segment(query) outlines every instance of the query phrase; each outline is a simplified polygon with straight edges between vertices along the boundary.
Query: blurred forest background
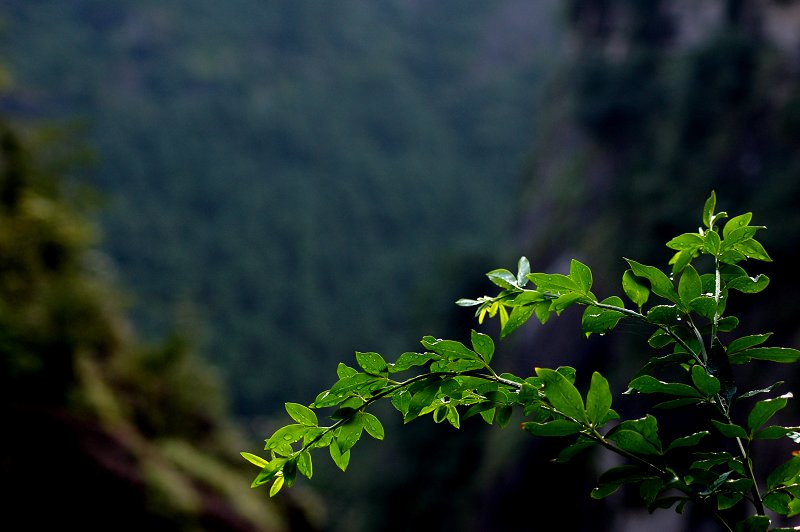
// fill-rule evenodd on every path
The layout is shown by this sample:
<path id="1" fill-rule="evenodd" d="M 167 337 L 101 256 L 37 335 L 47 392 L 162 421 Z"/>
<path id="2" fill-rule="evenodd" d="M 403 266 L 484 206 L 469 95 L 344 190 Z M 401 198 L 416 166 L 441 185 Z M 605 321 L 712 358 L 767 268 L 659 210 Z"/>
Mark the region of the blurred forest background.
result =
<path id="1" fill-rule="evenodd" d="M 118 529 L 357 532 L 378 530 L 527 531 L 536 515 L 552 514 L 566 531 L 640 530 L 642 519 L 655 519 L 663 531 L 714 530 L 701 515 L 643 514 L 625 491 L 599 502 L 587 497 L 603 456 L 590 454 L 568 465 L 552 465 L 553 448 L 510 427 L 502 431 L 471 420 L 459 432 L 423 419 L 403 428 L 395 413 L 386 411 L 387 441 L 359 443 L 347 474 L 318 460 L 314 479 L 272 498 L 248 486 L 255 472 L 237 453 L 254 452 L 285 417 L 284 401 L 307 403 L 333 382 L 337 361 L 351 362 L 355 351 L 378 351 L 390 358 L 416 347 L 424 334 L 463 340 L 476 325 L 471 312 L 452 303 L 490 290 L 483 273 L 528 255 L 536 271 L 560 271 L 573 256 L 594 268 L 597 294 L 618 294 L 624 256 L 667 267 L 666 239 L 696 228 L 704 199 L 715 188 L 721 211 L 754 213 L 754 222 L 769 227 L 760 238 L 775 261 L 762 269 L 773 279 L 758 308 L 736 308 L 744 333 L 773 331 L 774 345 L 799 346 L 796 265 L 800 228 L 800 2 L 789 0 L 449 0 L 311 1 L 3 0 L 0 4 L 0 384 L 7 430 L 0 446 L 0 472 L 13 491 L 1 519 L 52 522 Z M 501 366 L 524 375 L 537 365 L 573 364 L 584 378 L 598 368 L 621 390 L 626 366 L 641 364 L 646 334 L 631 327 L 613 338 L 585 340 L 579 332 L 579 314 L 566 313 L 557 322 L 527 327 L 500 345 Z M 759 375 L 738 376 L 753 385 L 800 378 L 767 366 Z"/>

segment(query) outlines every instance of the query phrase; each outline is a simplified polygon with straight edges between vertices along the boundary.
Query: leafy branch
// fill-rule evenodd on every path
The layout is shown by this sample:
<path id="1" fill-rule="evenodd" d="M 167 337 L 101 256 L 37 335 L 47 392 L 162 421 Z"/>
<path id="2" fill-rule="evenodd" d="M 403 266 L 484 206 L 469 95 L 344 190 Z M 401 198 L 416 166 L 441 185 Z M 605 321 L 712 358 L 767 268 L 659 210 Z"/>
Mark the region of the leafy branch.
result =
<path id="1" fill-rule="evenodd" d="M 446 421 L 458 429 L 462 420 L 478 415 L 489 424 L 507 425 L 515 408 L 526 418 L 520 427 L 532 436 L 568 438 L 555 461 L 564 462 L 596 445 L 624 457 L 626 464 L 601 473 L 590 496 L 603 499 L 624 485 L 635 485 L 649 510 L 674 507 L 680 513 L 688 502 L 704 507 L 725 530 L 768 531 L 771 523 L 765 509 L 790 517 L 800 514 L 800 457 L 797 452 L 775 470 L 759 477 L 751 448 L 758 442 L 788 438 L 800 444 L 800 426 L 766 425 L 792 398 L 791 392 L 747 404 L 753 396 L 772 393 L 782 382 L 757 390 L 739 392 L 731 366 L 755 362 L 798 363 L 800 357 L 798 349 L 764 346 L 772 333 L 739 336 L 725 343 L 720 335 L 734 332 L 740 321 L 725 312 L 729 295 L 761 293 L 770 283 L 766 275 L 750 276 L 742 266 L 747 261 L 772 261 L 755 236 L 764 226 L 751 226 L 752 213 L 730 217 L 724 212 L 716 213 L 716 195 L 712 192 L 704 205 L 698 232 L 680 234 L 665 244 L 672 252 L 669 273 L 627 258 L 621 289 L 634 308 L 627 308 L 621 296 L 613 295 L 600 300 L 592 291 L 593 277 L 589 267 L 573 258 L 568 273 L 533 273 L 525 256 L 518 261 L 516 274 L 506 269 L 491 270 L 486 276 L 500 290 L 496 295 L 456 301 L 459 306 L 476 307 L 476 320 L 499 318 L 501 340 L 535 316 L 542 325 L 572 306 L 585 306 L 581 321 L 582 333 L 606 335 L 625 319 L 639 320 L 653 329 L 646 343 L 656 352 L 629 381 L 626 394 L 660 394 L 667 398 L 653 408 L 666 409 L 692 408 L 703 415 L 708 429 L 680 437 L 668 443 L 659 438 L 657 417 L 648 412 L 636 419 L 624 419 L 612 408 L 613 396 L 607 379 L 595 371 L 585 395 L 575 385 L 576 372 L 572 367 L 540 368 L 525 378 L 506 373 L 497 374 L 492 366 L 496 345 L 490 336 L 472 330 L 469 344 L 423 336 L 421 352 L 405 352 L 390 364 L 379 353 L 356 353 L 357 368 L 340 363 L 337 369 L 338 380 L 307 406 L 288 402 L 285 409 L 294 422 L 278 429 L 266 441 L 267 459 L 244 451 L 243 456 L 261 469 L 251 485 L 255 487 L 271 482 L 270 496 L 295 482 L 298 473 L 312 478 L 312 451 L 326 448 L 335 464 L 344 471 L 348 467 L 351 451 L 364 432 L 379 440 L 385 433 L 379 418 L 366 410 L 379 400 L 388 400 L 402 415 L 405 423 L 429 414 L 437 424 Z M 746 519 L 734 522 L 727 511 L 742 504 L 751 508 Z M 705 442 L 713 430 L 731 444 L 716 448 Z M 321 425 L 316 411 L 330 408 L 331 425 Z M 696 408 L 701 405 L 712 405 L 711 416 Z M 671 381 L 661 378 L 670 369 Z"/>

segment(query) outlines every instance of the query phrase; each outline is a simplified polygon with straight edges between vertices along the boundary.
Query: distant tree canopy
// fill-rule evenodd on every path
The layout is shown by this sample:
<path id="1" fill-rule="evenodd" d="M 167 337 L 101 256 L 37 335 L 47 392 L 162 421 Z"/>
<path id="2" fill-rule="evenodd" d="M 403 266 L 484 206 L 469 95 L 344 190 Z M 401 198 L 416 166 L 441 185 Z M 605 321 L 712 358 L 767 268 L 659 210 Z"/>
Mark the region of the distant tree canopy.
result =
<path id="1" fill-rule="evenodd" d="M 102 273 L 102 256 L 91 248 L 94 232 L 79 204 L 80 196 L 54 169 L 52 155 L 64 147 L 38 143 L 33 136 L 0 120 L 0 377 L 1 411 L 6 426 L 0 447 L 0 473 L 8 486 L 3 517 L 7 523 L 50 524 L 53 519 L 90 528 L 132 530 L 147 527 L 241 531 L 280 530 L 288 526 L 290 512 L 259 500 L 235 485 L 247 478 L 233 461 L 235 437 L 224 420 L 225 411 L 214 375 L 178 341 L 148 348 L 138 344 L 127 323 L 116 292 Z"/>

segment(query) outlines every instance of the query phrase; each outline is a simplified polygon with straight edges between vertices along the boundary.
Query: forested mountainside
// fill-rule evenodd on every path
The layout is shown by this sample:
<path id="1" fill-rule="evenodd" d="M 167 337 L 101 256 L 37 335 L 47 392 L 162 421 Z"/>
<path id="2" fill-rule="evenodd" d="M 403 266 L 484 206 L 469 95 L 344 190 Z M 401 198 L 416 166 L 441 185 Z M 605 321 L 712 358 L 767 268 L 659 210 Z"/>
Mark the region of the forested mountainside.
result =
<path id="1" fill-rule="evenodd" d="M 177 329 L 188 335 L 223 374 L 237 412 L 252 416 L 280 406 L 290 391 L 322 388 L 328 381 L 321 367 L 335 369 L 334 359 L 361 349 L 403 350 L 418 339 L 410 331 L 449 310 L 456 296 L 451 270 L 463 262 L 488 266 L 510 223 L 508 208 L 532 130 L 536 96 L 558 26 L 532 26 L 522 21 L 550 20 L 553 2 L 324 2 L 115 1 L 6 1 L 3 42 L 17 88 L 3 107 L 30 116 L 71 120 L 98 155 L 90 180 L 105 196 L 103 245 L 132 295 L 134 316 L 143 333 L 152 338 Z M 426 272 L 440 271 L 442 285 Z"/>

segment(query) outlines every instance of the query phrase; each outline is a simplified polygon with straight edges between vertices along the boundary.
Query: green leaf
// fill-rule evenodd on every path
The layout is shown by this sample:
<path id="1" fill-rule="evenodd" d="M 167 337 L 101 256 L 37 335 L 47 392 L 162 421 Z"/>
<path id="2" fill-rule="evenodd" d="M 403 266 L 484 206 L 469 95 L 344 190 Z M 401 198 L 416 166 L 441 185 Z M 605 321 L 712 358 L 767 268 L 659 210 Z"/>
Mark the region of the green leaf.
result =
<path id="1" fill-rule="evenodd" d="M 744 293 L 757 293 L 762 291 L 769 285 L 769 278 L 765 275 L 761 274 L 754 277 L 744 276 L 738 277 L 728 282 L 725 286 L 729 289 L 737 290 Z"/>
<path id="2" fill-rule="evenodd" d="M 780 492 L 767 493 L 763 498 L 763 505 L 781 515 L 787 515 L 790 511 L 790 505 L 792 497 L 788 493 Z M 788 530 L 797 530 L 796 528 Z"/>
<path id="3" fill-rule="evenodd" d="M 668 264 L 672 266 L 672 273 L 676 274 L 682 271 L 692 260 L 698 252 L 693 249 L 685 249 L 674 254 L 673 257 L 669 260 Z"/>
<path id="4" fill-rule="evenodd" d="M 515 306 L 510 314 L 508 320 L 502 327 L 500 335 L 501 338 L 505 338 L 527 321 L 533 315 L 535 308 L 533 305 L 524 305 L 520 306 Z"/>
<path id="5" fill-rule="evenodd" d="M 269 491 L 269 496 L 272 497 L 276 495 L 280 491 L 283 486 L 285 482 L 285 477 L 282 475 L 278 475 L 275 479 Z"/>
<path id="6" fill-rule="evenodd" d="M 576 282 L 568 276 L 561 274 L 532 273 L 527 276 L 536 286 L 538 290 L 550 291 L 559 293 L 563 293 L 575 291 L 581 290 Z"/>
<path id="7" fill-rule="evenodd" d="M 639 467 L 631 465 L 624 465 L 609 469 L 598 477 L 598 485 L 591 491 L 591 497 L 595 499 L 601 499 L 613 493 L 622 485 L 628 483 L 634 483 L 653 478 L 651 475 L 644 474 Z"/>
<path id="8" fill-rule="evenodd" d="M 254 454 L 247 452 L 240 452 L 240 455 L 248 461 L 257 466 L 263 468 L 268 465 L 268 461 Z"/>
<path id="9" fill-rule="evenodd" d="M 748 415 L 748 427 L 751 433 L 762 426 L 765 423 L 776 413 L 785 407 L 788 401 L 793 396 L 790 392 L 780 397 L 776 398 L 763 400 L 756 403 Z"/>
<path id="10" fill-rule="evenodd" d="M 773 425 L 766 427 L 755 432 L 752 439 L 779 439 L 795 432 L 800 431 L 800 427 L 786 427 Z"/>
<path id="11" fill-rule="evenodd" d="M 733 230 L 748 226 L 752 218 L 752 212 L 748 212 L 743 214 L 730 218 L 726 223 L 723 229 L 723 237 L 727 239 Z"/>
<path id="12" fill-rule="evenodd" d="M 622 279 L 622 286 L 626 296 L 639 308 L 640 312 L 642 307 L 647 301 L 651 290 L 637 279 L 632 270 L 629 269 L 624 272 Z"/>
<path id="13" fill-rule="evenodd" d="M 575 386 L 560 373 L 554 370 L 545 368 L 536 368 L 536 373 L 544 381 L 544 387 L 542 391 L 545 396 L 554 408 L 563 414 L 579 422 L 588 422 L 582 398 L 580 393 Z"/>
<path id="14" fill-rule="evenodd" d="M 366 373 L 374 375 L 380 375 L 388 370 L 387 364 L 380 354 L 373 352 L 356 352 L 356 358 L 359 365 Z"/>
<path id="15" fill-rule="evenodd" d="M 739 319 L 734 316 L 726 316 L 726 317 L 719 319 L 717 327 L 719 332 L 728 332 L 733 330 L 737 327 L 739 323 Z"/>
<path id="16" fill-rule="evenodd" d="M 334 440 L 341 453 L 344 453 L 350 450 L 357 442 L 360 438 L 364 427 L 362 415 L 356 415 L 348 421 L 340 426 L 335 432 Z"/>
<path id="17" fill-rule="evenodd" d="M 655 349 L 659 349 L 671 344 L 676 341 L 672 336 L 662 329 L 657 329 L 650 337 L 648 340 L 648 344 Z"/>
<path id="18" fill-rule="evenodd" d="M 687 307 L 692 300 L 700 296 L 702 292 L 702 284 L 698 272 L 689 264 L 683 271 L 679 281 L 678 292 L 681 302 Z"/>
<path id="19" fill-rule="evenodd" d="M 337 375 L 339 379 L 343 379 L 360 373 L 355 369 L 350 367 L 344 363 L 340 362 L 337 367 Z"/>
<path id="20" fill-rule="evenodd" d="M 273 434 L 266 442 L 265 449 L 269 450 L 273 450 L 278 448 L 301 440 L 309 428 L 308 426 L 300 424 L 291 424 L 276 430 Z"/>
<path id="21" fill-rule="evenodd" d="M 533 422 L 528 422 L 522 423 L 521 427 L 527 432 L 535 436 L 567 436 L 579 433 L 583 428 L 581 424 L 569 420 L 559 419 L 543 423 Z"/>
<path id="22" fill-rule="evenodd" d="M 378 377 L 364 373 L 359 373 L 340 380 L 329 390 L 329 395 L 336 397 L 343 397 L 353 392 L 365 393 L 371 391 L 381 388 L 386 384 L 387 379 Z M 317 401 L 315 401 L 315 406 L 319 407 L 323 406 Z M 332 406 L 325 404 L 324 406 Z"/>
<path id="23" fill-rule="evenodd" d="M 318 420 L 316 414 L 309 408 L 303 405 L 297 403 L 285 402 L 285 408 L 290 417 L 297 422 L 303 425 L 310 426 L 318 426 Z"/>
<path id="24" fill-rule="evenodd" d="M 736 243 L 734 249 L 741 252 L 749 258 L 751 258 L 767 262 L 771 262 L 772 260 L 762 245 L 753 238 Z"/>
<path id="25" fill-rule="evenodd" d="M 672 283 L 665 273 L 653 266 L 644 265 L 630 259 L 625 259 L 631 268 L 635 276 L 647 279 L 650 282 L 652 291 L 656 294 L 673 302 L 677 303 L 679 299 L 675 291 Z"/>
<path id="26" fill-rule="evenodd" d="M 562 449 L 559 454 L 554 460 L 556 463 L 563 463 L 567 462 L 580 453 L 585 450 L 597 444 L 593 441 L 588 439 L 583 436 L 579 436 L 576 442 Z"/>
<path id="27" fill-rule="evenodd" d="M 288 460 L 287 458 L 275 458 L 269 462 L 263 468 L 252 482 L 251 487 L 257 487 L 270 481 L 278 475 Z"/>
<path id="28" fill-rule="evenodd" d="M 297 465 L 299 472 L 305 476 L 306 478 L 311 479 L 313 475 L 313 467 L 311 455 L 309 451 L 305 451 L 299 455 L 297 461 Z"/>
<path id="29" fill-rule="evenodd" d="M 721 386 L 719 379 L 708 373 L 705 368 L 699 365 L 693 365 L 691 372 L 691 378 L 696 388 L 702 393 L 707 396 L 713 396 L 720 392 Z"/>
<path id="30" fill-rule="evenodd" d="M 513 300 L 513 305 L 518 306 L 529 305 L 535 303 L 545 301 L 545 296 L 543 293 L 536 290 L 522 290 Z"/>
<path id="31" fill-rule="evenodd" d="M 508 289 L 514 289 L 519 288 L 516 276 L 506 269 L 498 269 L 491 271 L 486 274 L 490 281 L 501 288 Z"/>
<path id="32" fill-rule="evenodd" d="M 730 438 L 739 438 L 748 439 L 748 435 L 744 428 L 738 425 L 734 424 L 726 424 L 715 420 L 711 420 L 712 423 L 718 430 L 724 436 Z"/>
<path id="33" fill-rule="evenodd" d="M 595 371 L 592 375 L 590 387 L 586 397 L 586 413 L 590 423 L 599 427 L 611 407 L 612 401 L 612 397 L 607 379 L 599 373 Z"/>
<path id="34" fill-rule="evenodd" d="M 770 520 L 769 516 L 755 515 L 735 524 L 735 532 L 767 532 L 770 524 Z"/>
<path id="35" fill-rule="evenodd" d="M 534 312 L 541 324 L 544 324 L 548 321 L 551 314 L 550 309 L 550 301 L 542 301 L 544 302 L 537 303 L 533 305 L 534 309 Z"/>
<path id="36" fill-rule="evenodd" d="M 592 274 L 590 268 L 576 259 L 572 259 L 570 266 L 570 273 L 569 277 L 576 283 L 581 291 L 585 294 L 589 293 L 593 283 Z"/>
<path id="37" fill-rule="evenodd" d="M 341 452 L 337 444 L 333 444 L 329 446 L 330 456 L 337 467 L 343 471 L 346 471 L 350 460 L 350 451 Z"/>
<path id="38" fill-rule="evenodd" d="M 389 365 L 389 371 L 393 373 L 405 371 L 415 366 L 422 366 L 432 360 L 438 359 L 439 355 L 428 353 L 405 352 L 399 356 L 397 360 L 392 364 Z"/>
<path id="39" fill-rule="evenodd" d="M 680 251 L 687 250 L 693 252 L 704 246 L 704 239 L 699 233 L 685 233 L 668 241 L 666 245 L 668 248 Z"/>
<path id="40" fill-rule="evenodd" d="M 480 355 L 480 356 L 487 364 L 491 362 L 495 349 L 494 341 L 488 335 L 471 330 L 471 341 L 474 351 Z M 513 314 L 516 309 L 512 313 L 512 317 L 513 319 Z"/>
<path id="41" fill-rule="evenodd" d="M 629 387 L 641 393 L 664 393 L 684 397 L 702 397 L 694 387 L 681 383 L 669 383 L 661 381 L 649 375 L 643 375 L 634 379 L 629 383 Z"/>
<path id="42" fill-rule="evenodd" d="M 703 208 L 702 215 L 702 221 L 704 225 L 709 229 L 712 225 L 713 216 L 716 205 L 716 196 L 714 191 L 712 191 L 710 196 L 706 201 Z"/>
<path id="43" fill-rule="evenodd" d="M 708 252 L 711 255 L 717 256 L 721 250 L 721 240 L 718 234 L 715 230 L 710 230 L 712 231 L 707 231 L 704 237 L 704 250 Z"/>
<path id="44" fill-rule="evenodd" d="M 528 259 L 523 255 L 518 261 L 517 284 L 520 288 L 526 285 L 528 281 L 527 275 L 531 273 L 530 264 Z"/>
<path id="45" fill-rule="evenodd" d="M 797 483 L 800 472 L 800 456 L 793 456 L 792 458 L 776 467 L 767 477 L 767 485 L 769 490 L 772 490 L 779 486 Z"/>
<path id="46" fill-rule="evenodd" d="M 767 341 L 773 333 L 764 333 L 766 334 L 751 335 L 738 338 L 728 344 L 727 351 L 729 355 L 761 344 Z"/>
<path id="47" fill-rule="evenodd" d="M 623 312 L 601 308 L 592 305 L 588 305 L 584 311 L 581 324 L 583 333 L 588 337 L 593 333 L 603 334 L 614 328 L 617 324 L 624 316 Z M 601 303 L 619 307 L 623 307 L 621 299 L 615 295 L 602 301 Z"/>
<path id="48" fill-rule="evenodd" d="M 699 315 L 709 320 L 713 320 L 714 317 L 717 311 L 717 302 L 713 296 L 703 295 L 694 299 L 689 302 L 689 308 Z"/>
<path id="49" fill-rule="evenodd" d="M 364 412 L 362 417 L 363 423 L 363 427 L 370 436 L 378 440 L 383 440 L 385 434 L 383 425 L 377 417 L 370 413 Z"/>
<path id="50" fill-rule="evenodd" d="M 707 431 L 702 431 L 686 436 L 677 438 L 671 442 L 666 451 L 667 452 L 677 448 L 692 447 L 697 445 L 701 439 L 711 434 Z"/>
<path id="51" fill-rule="evenodd" d="M 584 299 L 583 295 L 577 292 L 573 292 L 569 293 L 563 294 L 551 302 L 550 310 L 555 312 L 559 314 L 564 310 L 570 306 Z"/>
<path id="52" fill-rule="evenodd" d="M 505 405 L 497 409 L 496 416 L 496 421 L 501 428 L 506 427 L 509 422 L 513 412 L 513 408 L 509 405 Z"/>
<path id="53" fill-rule="evenodd" d="M 661 443 L 658 437 L 658 432 L 657 421 L 655 417 L 649 414 L 641 419 L 624 421 L 607 434 L 607 438 L 616 442 L 618 446 L 628 451 L 639 454 L 654 455 L 662 453 L 661 447 Z"/>
<path id="54" fill-rule="evenodd" d="M 421 385 L 415 388 L 410 401 L 408 410 L 404 418 L 404 422 L 410 421 L 419 416 L 421 411 L 426 407 L 430 406 L 434 400 L 439 390 L 441 383 L 437 378 L 436 380 L 421 381 L 415 384 Z"/>
<path id="55" fill-rule="evenodd" d="M 730 364 L 740 364 L 748 362 L 751 360 L 759 360 L 776 362 L 781 363 L 794 363 L 800 361 L 800 351 L 792 348 L 770 347 L 757 347 L 743 350 L 729 356 Z"/>
<path id="56" fill-rule="evenodd" d="M 646 315 L 647 320 L 652 323 L 664 325 L 674 325 L 677 321 L 679 313 L 677 307 L 674 305 L 658 305 L 650 308 Z"/>
<path id="57" fill-rule="evenodd" d="M 461 359 L 481 360 L 479 355 L 473 351 L 469 349 L 463 344 L 457 341 L 436 339 L 430 336 L 425 336 L 421 342 L 424 347 L 450 360 Z"/>
<path id="58" fill-rule="evenodd" d="M 461 428 L 460 427 L 460 418 L 459 413 L 456 407 L 451 402 L 447 406 L 447 411 L 446 418 L 451 425 L 457 429 Z M 505 422 L 507 423 L 507 419 Z"/>

